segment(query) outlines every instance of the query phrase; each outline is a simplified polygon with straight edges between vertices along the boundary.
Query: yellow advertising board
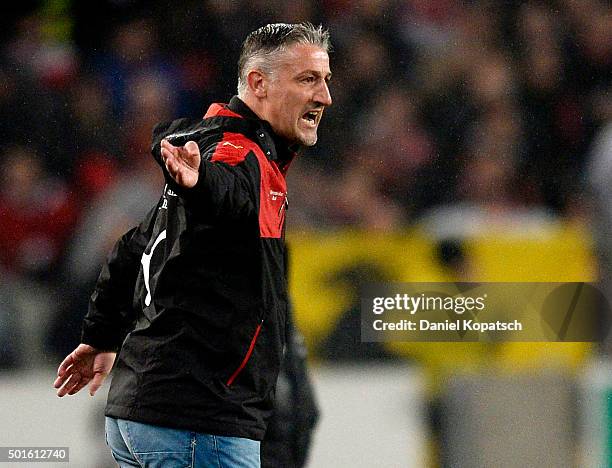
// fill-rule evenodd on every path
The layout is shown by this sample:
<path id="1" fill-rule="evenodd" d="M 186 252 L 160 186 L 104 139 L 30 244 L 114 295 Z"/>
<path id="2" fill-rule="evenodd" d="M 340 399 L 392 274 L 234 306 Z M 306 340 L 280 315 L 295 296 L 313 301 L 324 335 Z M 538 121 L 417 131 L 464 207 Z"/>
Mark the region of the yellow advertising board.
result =
<path id="1" fill-rule="evenodd" d="M 311 353 L 315 358 L 324 356 L 323 346 L 343 326 L 348 315 L 359 309 L 360 286 L 370 282 L 433 282 L 456 281 L 500 282 L 593 282 L 596 278 L 590 237 L 584 229 L 574 226 L 560 226 L 535 236 L 525 236 L 500 232 L 481 235 L 459 241 L 435 242 L 418 228 L 392 233 L 369 233 L 349 230 L 320 233 L 292 233 L 288 240 L 291 251 L 290 284 L 296 323 L 304 335 Z M 588 354 L 594 345 L 581 343 L 423 343 L 398 342 L 383 344 L 389 354 L 418 361 L 433 373 L 494 367 L 512 370 L 524 370 L 531 367 L 550 366 L 576 368 Z M 353 340 L 360 341 L 358 331 Z"/>

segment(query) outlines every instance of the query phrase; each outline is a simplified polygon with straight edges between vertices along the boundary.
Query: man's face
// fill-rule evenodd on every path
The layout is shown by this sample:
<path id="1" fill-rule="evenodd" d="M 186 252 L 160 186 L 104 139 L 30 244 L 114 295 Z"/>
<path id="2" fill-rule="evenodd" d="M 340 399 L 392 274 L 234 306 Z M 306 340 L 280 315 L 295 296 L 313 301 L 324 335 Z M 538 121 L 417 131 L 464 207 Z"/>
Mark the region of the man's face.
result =
<path id="1" fill-rule="evenodd" d="M 297 143 L 308 146 L 314 145 L 317 140 L 317 129 L 325 107 L 331 105 L 332 101 L 328 86 L 328 82 L 331 76 L 328 54 L 318 46 L 307 44 L 296 44 L 289 47 L 283 54 L 274 72 L 274 76 L 269 79 L 266 98 L 266 118 L 276 133 L 290 143 Z"/>

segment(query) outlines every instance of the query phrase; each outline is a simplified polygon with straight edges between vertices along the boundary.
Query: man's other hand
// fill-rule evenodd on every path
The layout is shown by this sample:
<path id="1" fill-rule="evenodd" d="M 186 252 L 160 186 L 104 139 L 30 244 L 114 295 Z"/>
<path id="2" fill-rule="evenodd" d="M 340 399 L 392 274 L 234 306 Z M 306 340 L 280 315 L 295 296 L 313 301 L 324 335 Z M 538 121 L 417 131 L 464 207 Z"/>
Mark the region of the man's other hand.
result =
<path id="1" fill-rule="evenodd" d="M 102 383 L 111 370 L 117 353 L 101 351 L 86 344 L 80 344 L 76 349 L 65 358 L 58 368 L 57 378 L 54 383 L 54 387 L 58 389 L 57 394 L 60 398 L 67 394 L 73 395 L 78 392 L 90 382 L 89 392 L 92 397 L 102 384 Z"/>
<path id="2" fill-rule="evenodd" d="M 172 178 L 180 185 L 187 188 L 191 188 L 195 186 L 198 180 L 201 157 L 198 145 L 193 141 L 189 141 L 183 146 L 174 146 L 165 139 L 161 141 L 161 156 L 168 171 Z"/>

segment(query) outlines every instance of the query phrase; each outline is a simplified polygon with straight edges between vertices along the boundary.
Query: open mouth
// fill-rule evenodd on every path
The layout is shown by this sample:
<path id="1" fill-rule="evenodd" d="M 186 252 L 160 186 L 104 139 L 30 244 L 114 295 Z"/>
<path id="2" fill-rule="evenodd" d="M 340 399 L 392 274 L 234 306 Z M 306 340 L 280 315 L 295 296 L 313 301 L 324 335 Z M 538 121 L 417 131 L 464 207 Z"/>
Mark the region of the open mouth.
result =
<path id="1" fill-rule="evenodd" d="M 310 111 L 306 113 L 301 117 L 309 126 L 315 127 L 318 123 L 320 119 L 320 116 L 321 112 L 319 111 Z"/>

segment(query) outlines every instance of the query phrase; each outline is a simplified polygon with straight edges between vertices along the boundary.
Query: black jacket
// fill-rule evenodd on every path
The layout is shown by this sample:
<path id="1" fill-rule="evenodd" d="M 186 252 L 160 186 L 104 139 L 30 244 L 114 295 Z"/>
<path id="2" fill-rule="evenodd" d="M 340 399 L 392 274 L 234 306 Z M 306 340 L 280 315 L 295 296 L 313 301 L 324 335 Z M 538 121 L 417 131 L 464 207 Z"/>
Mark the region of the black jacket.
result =
<path id="1" fill-rule="evenodd" d="M 202 155 L 198 183 L 193 189 L 184 189 L 175 184 L 165 170 L 166 182 L 162 197 L 143 222 L 120 239 L 102 270 L 83 327 L 82 341 L 100 349 L 121 349 L 115 364 L 106 412 L 108 416 L 220 435 L 263 439 L 271 407 L 284 344 L 287 297 L 284 258 L 284 223 L 287 200 L 285 173 L 294 153 L 282 145 L 267 123 L 262 121 L 236 96 L 228 105 L 212 104 L 203 120 L 182 119 L 157 126 L 154 131 L 152 153 L 161 166 L 160 143 L 163 137 L 176 145 L 196 140 Z"/>

